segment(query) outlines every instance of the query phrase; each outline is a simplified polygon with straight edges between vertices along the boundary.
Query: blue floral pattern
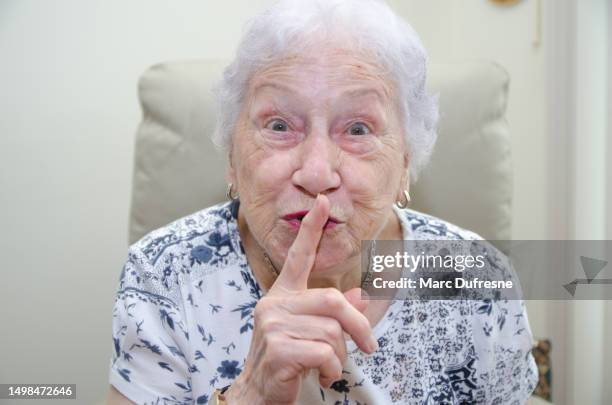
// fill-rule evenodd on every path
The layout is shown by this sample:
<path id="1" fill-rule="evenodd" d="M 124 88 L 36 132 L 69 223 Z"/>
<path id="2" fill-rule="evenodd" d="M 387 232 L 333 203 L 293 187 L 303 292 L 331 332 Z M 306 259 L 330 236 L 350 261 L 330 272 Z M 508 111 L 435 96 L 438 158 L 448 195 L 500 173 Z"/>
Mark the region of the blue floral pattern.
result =
<path id="1" fill-rule="evenodd" d="M 248 264 L 237 228 L 238 201 L 219 204 L 176 221 L 149 234 L 131 247 L 121 274 L 113 312 L 112 342 L 113 352 L 110 367 L 110 383 L 137 404 L 206 404 L 213 390 L 230 384 L 242 371 L 252 335 L 254 307 L 263 294 Z M 532 338 L 523 301 L 502 300 L 399 300 L 393 302 L 374 330 L 380 349 L 371 356 L 363 354 L 349 341 L 349 357 L 341 378 L 328 389 L 320 388 L 314 376 L 311 384 L 304 384 L 299 403 L 362 405 L 392 403 L 411 404 L 523 404 L 537 383 L 537 369 L 531 353 Z M 436 218 L 409 209 L 397 210 L 406 239 L 481 239 L 476 235 Z M 503 269 L 502 261 L 491 264 Z"/>

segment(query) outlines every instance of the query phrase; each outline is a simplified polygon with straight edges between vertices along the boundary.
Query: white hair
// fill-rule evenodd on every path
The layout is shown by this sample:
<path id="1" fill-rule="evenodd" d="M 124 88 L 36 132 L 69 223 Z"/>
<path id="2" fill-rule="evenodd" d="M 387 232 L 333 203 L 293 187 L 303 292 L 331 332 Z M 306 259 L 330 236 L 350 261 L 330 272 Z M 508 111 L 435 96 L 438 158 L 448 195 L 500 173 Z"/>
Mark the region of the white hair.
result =
<path id="1" fill-rule="evenodd" d="M 248 22 L 233 61 L 224 71 L 222 79 L 215 88 L 217 107 L 217 124 L 211 139 L 216 146 L 226 150 L 231 147 L 232 136 L 248 90 L 251 78 L 261 69 L 279 62 L 306 49 L 316 49 L 333 39 L 334 43 L 341 42 L 345 48 L 353 50 L 373 59 L 389 77 L 394 90 L 402 124 L 410 161 L 409 166 L 410 177 L 413 182 L 422 168 L 428 163 L 437 136 L 438 104 L 437 97 L 429 95 L 426 90 L 426 52 L 417 34 L 405 21 L 395 14 L 383 0 L 282 0 Z"/>

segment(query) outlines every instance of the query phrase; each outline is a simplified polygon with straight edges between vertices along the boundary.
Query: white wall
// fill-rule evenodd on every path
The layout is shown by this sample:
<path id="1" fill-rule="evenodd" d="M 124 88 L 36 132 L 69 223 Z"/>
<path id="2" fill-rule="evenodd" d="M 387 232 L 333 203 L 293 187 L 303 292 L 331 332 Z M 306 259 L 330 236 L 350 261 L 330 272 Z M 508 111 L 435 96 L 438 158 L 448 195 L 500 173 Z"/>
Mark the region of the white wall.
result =
<path id="1" fill-rule="evenodd" d="M 607 110 L 607 127 L 606 146 L 607 156 L 612 156 L 612 6 L 608 3 L 607 10 L 607 75 L 608 79 L 607 84 L 607 96 L 606 100 Z M 605 322 L 604 337 L 612 336 L 612 301 L 605 302 Z M 606 201 L 612 201 L 612 162 L 606 161 L 607 185 L 607 190 Z M 608 350 L 603 360 L 604 366 L 603 375 L 609 376 L 612 375 L 612 350 Z M 612 216 L 607 212 L 607 224 L 606 239 L 612 240 Z M 604 384 L 604 389 L 603 398 L 612 398 L 612 384 Z"/>
<path id="2" fill-rule="evenodd" d="M 607 79 L 608 0 L 583 0 L 573 4 L 575 13 L 575 65 L 573 71 L 573 97 L 575 108 L 573 124 L 572 149 L 574 155 L 573 200 L 574 216 L 573 232 L 575 239 L 606 239 L 606 172 L 605 168 L 607 127 Z M 611 352 L 605 334 L 611 314 L 606 312 L 606 302 L 593 300 L 570 302 L 570 332 L 568 336 L 569 376 L 568 402 L 573 403 L 587 403 L 600 404 L 609 403 L 612 397 L 607 396 L 606 377 L 602 378 L 606 356 Z"/>
<path id="3" fill-rule="evenodd" d="M 104 396 L 111 345 L 110 328 L 113 295 L 125 254 L 134 131 L 141 117 L 135 91 L 138 75 L 151 64 L 170 59 L 202 57 L 231 57 L 245 20 L 273 0 L 195 1 L 171 2 L 57 0 L 51 3 L 31 0 L 5 0 L 0 3 L 0 104 L 2 115 L 0 122 L 0 224 L 4 232 L 0 242 L 3 271 L 0 298 L 3 323 L 0 350 L 0 382 L 77 382 L 80 404 Z M 533 45 L 538 36 L 538 0 L 525 0 L 513 7 L 498 7 L 484 0 L 390 0 L 390 4 L 406 17 L 422 36 L 433 60 L 491 59 L 506 67 L 512 77 L 508 115 L 513 137 L 512 150 L 515 162 L 514 239 L 567 238 L 568 224 L 559 225 L 568 214 L 563 186 L 559 195 L 551 192 L 551 164 L 563 163 L 558 151 L 550 149 L 554 115 L 551 111 L 550 71 L 560 50 L 552 46 L 546 31 L 551 20 L 563 27 L 556 10 L 557 0 L 542 0 L 543 39 L 539 46 Z M 549 303 L 529 302 L 530 319 L 535 336 L 555 336 L 557 366 L 564 366 L 564 350 L 563 317 L 553 322 L 550 316 L 562 310 Z M 562 405 L 565 392 L 557 386 L 554 393 Z M 555 382 L 565 381 L 563 376 L 555 375 Z"/>

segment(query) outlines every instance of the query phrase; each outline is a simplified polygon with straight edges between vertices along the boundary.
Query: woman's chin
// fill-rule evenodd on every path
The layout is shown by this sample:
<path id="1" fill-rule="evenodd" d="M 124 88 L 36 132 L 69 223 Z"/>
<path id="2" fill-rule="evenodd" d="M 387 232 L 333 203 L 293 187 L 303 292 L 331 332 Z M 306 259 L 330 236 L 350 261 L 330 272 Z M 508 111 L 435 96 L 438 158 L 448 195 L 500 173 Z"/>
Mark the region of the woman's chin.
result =
<path id="1" fill-rule="evenodd" d="M 329 229 L 324 231 L 320 240 L 314 265 L 312 271 L 318 273 L 332 270 L 337 267 L 345 264 L 355 253 L 351 244 L 347 242 L 350 237 L 345 230 L 343 231 L 344 226 Z M 296 232 L 289 232 L 285 229 L 278 233 L 276 238 L 275 249 L 280 255 L 285 257 L 295 240 Z"/>
<path id="2" fill-rule="evenodd" d="M 338 247 L 335 248 L 331 246 L 327 248 L 323 247 L 318 250 L 314 265 L 313 266 L 312 273 L 320 273 L 333 271 L 339 267 L 346 267 L 347 262 L 350 258 L 351 254 Z"/>

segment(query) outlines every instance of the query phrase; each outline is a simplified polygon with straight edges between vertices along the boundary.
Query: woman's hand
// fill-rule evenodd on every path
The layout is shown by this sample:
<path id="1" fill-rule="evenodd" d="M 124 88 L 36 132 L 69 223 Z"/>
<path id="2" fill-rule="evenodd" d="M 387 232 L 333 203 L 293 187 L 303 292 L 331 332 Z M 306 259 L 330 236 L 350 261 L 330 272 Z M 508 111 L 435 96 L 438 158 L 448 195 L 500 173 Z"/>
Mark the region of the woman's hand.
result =
<path id="1" fill-rule="evenodd" d="M 368 320 L 362 313 L 368 304 L 360 299 L 360 288 L 355 288 L 343 294 L 335 288 L 307 289 L 307 282 L 315 260 L 317 248 L 329 213 L 329 201 L 325 195 L 318 195 L 312 210 L 304 217 L 296 238 L 288 253 L 283 269 L 268 293 L 257 304 L 254 311 L 254 332 L 244 369 L 226 395 L 228 404 L 294 404 L 298 396 L 302 380 L 310 368 L 318 370 L 320 384 L 327 388 L 335 381 L 341 378 L 343 365 L 348 356 L 343 332 L 347 332 L 362 351 L 372 353 L 378 348 Z"/>

